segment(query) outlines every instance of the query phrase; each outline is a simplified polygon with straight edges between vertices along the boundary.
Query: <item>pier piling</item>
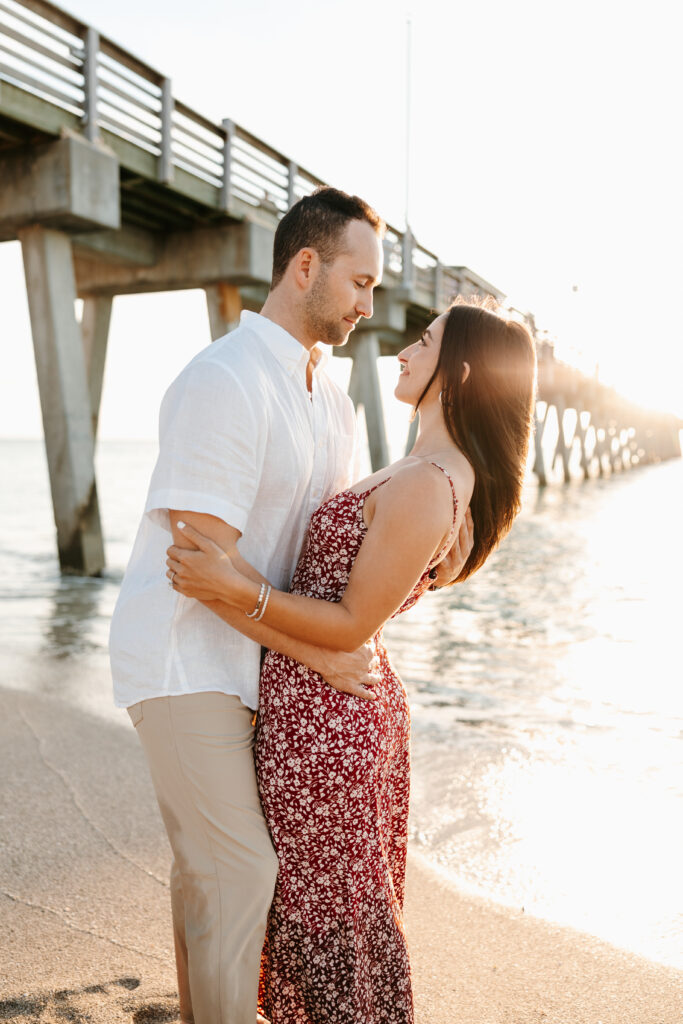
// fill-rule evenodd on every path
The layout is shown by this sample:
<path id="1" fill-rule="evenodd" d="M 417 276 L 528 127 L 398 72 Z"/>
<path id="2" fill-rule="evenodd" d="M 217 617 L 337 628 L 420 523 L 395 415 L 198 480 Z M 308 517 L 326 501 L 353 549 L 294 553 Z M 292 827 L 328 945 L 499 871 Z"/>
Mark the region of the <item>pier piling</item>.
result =
<path id="1" fill-rule="evenodd" d="M 60 563 L 63 570 L 96 576 L 104 567 L 104 554 L 95 481 L 93 421 L 86 370 L 86 360 L 81 329 L 75 314 L 76 291 L 69 238 L 62 233 L 36 225 L 19 230 L 28 290 L 28 300 L 33 339 Z"/>

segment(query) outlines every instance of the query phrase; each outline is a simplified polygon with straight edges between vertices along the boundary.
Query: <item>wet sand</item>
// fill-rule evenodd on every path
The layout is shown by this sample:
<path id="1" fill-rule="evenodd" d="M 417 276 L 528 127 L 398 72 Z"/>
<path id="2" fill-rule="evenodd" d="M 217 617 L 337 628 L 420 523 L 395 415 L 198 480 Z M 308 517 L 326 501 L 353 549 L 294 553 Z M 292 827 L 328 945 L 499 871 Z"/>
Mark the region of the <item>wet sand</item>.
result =
<path id="1" fill-rule="evenodd" d="M 120 724 L 80 712 L 53 698 L 0 689 L 0 901 L 2 928 L 0 947 L 0 1019 L 21 1022 L 105 1024 L 177 1021 L 167 878 L 170 856 L 141 751 L 124 712 Z M 413 965 L 417 1024 L 680 1024 L 683 1020 L 683 972 L 661 966 L 583 934 L 459 893 L 414 855 L 410 860 L 406 916 Z"/>

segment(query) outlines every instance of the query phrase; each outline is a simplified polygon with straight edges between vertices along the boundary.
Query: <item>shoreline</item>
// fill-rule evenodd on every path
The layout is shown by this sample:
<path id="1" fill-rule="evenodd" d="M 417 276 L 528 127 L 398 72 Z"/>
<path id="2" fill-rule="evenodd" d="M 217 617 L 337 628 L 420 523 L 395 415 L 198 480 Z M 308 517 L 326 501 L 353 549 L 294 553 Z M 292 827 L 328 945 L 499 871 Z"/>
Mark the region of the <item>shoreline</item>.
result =
<path id="1" fill-rule="evenodd" d="M 409 856 L 406 904 L 406 922 L 415 982 L 416 1024 L 625 1024 L 679 1024 L 683 1018 L 683 972 L 612 945 L 592 935 L 496 903 L 484 897 L 464 893 L 419 855 Z"/>
<path id="2" fill-rule="evenodd" d="M 66 1019 L 103 1024 L 178 1020 L 167 879 L 170 856 L 141 750 L 133 732 L 69 706 L 65 701 L 14 690 L 0 690 L 0 729 L 4 766 L 0 800 L 3 840 L 0 856 L 0 884 L 5 940 L 0 946 L 0 1020 L 49 1024 Z M 678 1024 L 683 1020 L 683 971 L 655 963 L 593 937 L 460 891 L 417 852 L 409 853 L 406 922 L 414 976 L 416 1024 Z"/>

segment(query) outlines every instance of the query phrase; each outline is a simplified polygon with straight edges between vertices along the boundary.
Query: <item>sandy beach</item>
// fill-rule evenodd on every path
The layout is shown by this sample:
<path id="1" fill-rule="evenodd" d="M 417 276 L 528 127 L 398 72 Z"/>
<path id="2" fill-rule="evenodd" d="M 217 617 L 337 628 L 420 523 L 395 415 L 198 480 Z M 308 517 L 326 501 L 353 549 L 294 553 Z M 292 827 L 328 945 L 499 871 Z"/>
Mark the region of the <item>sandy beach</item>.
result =
<path id="1" fill-rule="evenodd" d="M 55 699 L 3 689 L 0 693 L 0 730 L 2 754 L 0 876 L 3 940 L 0 946 L 0 1020 L 108 1024 L 177 1020 L 167 880 L 170 857 L 144 761 L 133 730 L 78 711 Z M 460 893 L 414 855 L 410 862 L 406 917 L 414 970 L 417 1024 L 679 1024 L 683 1019 L 683 972 L 664 967 L 584 935 Z"/>

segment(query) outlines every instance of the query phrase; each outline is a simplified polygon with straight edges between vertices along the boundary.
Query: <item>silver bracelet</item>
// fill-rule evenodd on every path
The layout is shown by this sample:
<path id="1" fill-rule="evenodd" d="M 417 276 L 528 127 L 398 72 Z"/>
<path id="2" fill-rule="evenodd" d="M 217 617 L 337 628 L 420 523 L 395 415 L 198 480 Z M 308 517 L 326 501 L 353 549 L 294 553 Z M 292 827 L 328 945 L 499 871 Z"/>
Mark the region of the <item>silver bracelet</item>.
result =
<path id="1" fill-rule="evenodd" d="M 272 589 L 271 585 L 268 585 L 265 597 L 261 611 L 257 618 L 253 621 L 257 622 L 260 621 L 263 617 L 265 613 L 269 599 Z"/>
<path id="2" fill-rule="evenodd" d="M 266 593 L 266 584 L 262 583 L 260 589 L 258 598 L 255 609 L 252 613 L 244 613 L 250 618 L 254 618 L 260 613 L 265 591 Z"/>

